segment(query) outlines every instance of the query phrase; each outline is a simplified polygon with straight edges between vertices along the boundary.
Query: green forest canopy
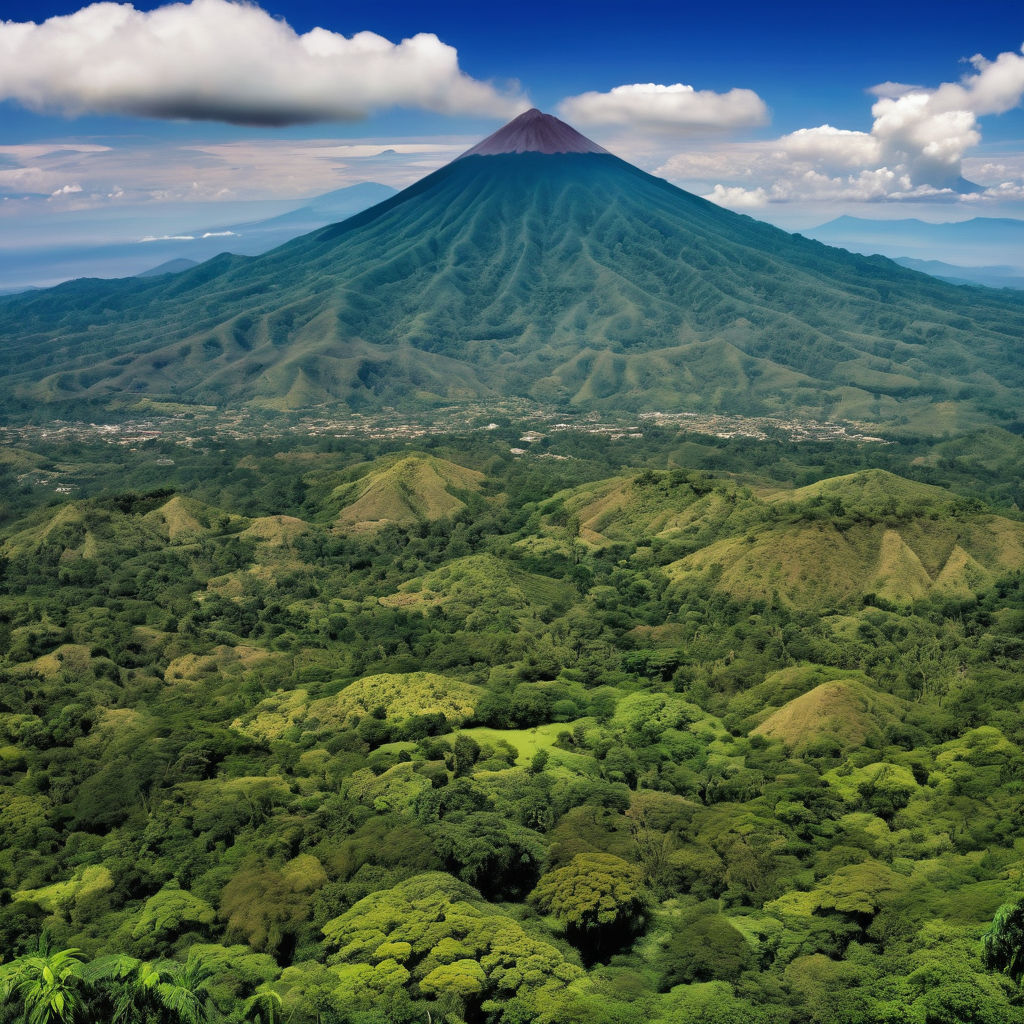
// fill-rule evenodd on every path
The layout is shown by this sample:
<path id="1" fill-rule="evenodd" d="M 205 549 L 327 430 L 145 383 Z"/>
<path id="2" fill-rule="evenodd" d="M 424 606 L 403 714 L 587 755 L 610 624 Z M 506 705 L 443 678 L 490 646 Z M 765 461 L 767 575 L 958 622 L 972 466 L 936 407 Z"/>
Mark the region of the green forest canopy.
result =
<path id="1" fill-rule="evenodd" d="M 146 488 L 142 460 L 80 497 L 34 507 L 14 473 L 0 478 L 9 512 L 0 553 L 0 975 L 6 996 L 0 1020 L 227 1020 L 356 1021 L 631 1022 L 983 1022 L 1022 1021 L 1021 965 L 1024 593 L 1024 525 L 996 474 L 937 453 L 922 483 L 922 452 L 831 450 L 830 475 L 809 467 L 809 449 L 776 444 L 772 478 L 757 467 L 757 445 L 720 451 L 732 474 L 683 465 L 656 445 L 630 450 L 634 468 L 591 451 L 574 466 L 465 445 L 462 471 L 403 472 L 402 521 L 346 527 L 344 500 L 388 502 L 395 460 L 382 450 L 312 450 L 290 462 L 240 448 L 185 458 L 171 489 Z M 431 454 L 458 466 L 459 440 Z M 82 448 L 61 458 L 97 461 Z"/>

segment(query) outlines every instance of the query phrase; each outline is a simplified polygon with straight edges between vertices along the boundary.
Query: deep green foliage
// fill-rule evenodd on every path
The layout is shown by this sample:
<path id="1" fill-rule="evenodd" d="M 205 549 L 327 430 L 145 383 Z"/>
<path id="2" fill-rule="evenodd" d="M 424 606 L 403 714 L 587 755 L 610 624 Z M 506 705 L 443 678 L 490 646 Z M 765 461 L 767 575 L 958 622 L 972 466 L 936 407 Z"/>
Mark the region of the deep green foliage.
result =
<path id="1" fill-rule="evenodd" d="M 1024 900 L 1015 903 L 1002 905 L 997 911 L 990 929 L 984 936 L 982 960 L 986 967 L 1003 972 L 1019 985 L 1024 981 Z"/>
<path id="2" fill-rule="evenodd" d="M 281 460 L 274 445 L 237 444 L 182 455 L 171 494 L 140 455 L 115 452 L 119 489 L 97 469 L 86 495 L 21 509 L 0 550 L 0 970 L 6 995 L 0 1021 L 167 1024 L 205 1020 L 349 1024 L 419 1024 L 428 1018 L 477 1024 L 688 1024 L 694 1020 L 752 1024 L 1022 1024 L 1020 902 L 1024 728 L 1020 700 L 1024 646 L 1024 527 L 995 471 L 1014 444 L 946 443 L 954 469 L 923 442 L 865 449 L 699 442 L 706 464 L 680 465 L 676 454 L 692 435 L 658 433 L 626 454 L 579 439 L 577 462 L 504 457 L 507 441 L 465 440 L 465 464 L 485 477 L 456 504 L 406 493 L 409 521 L 353 530 L 336 524 L 350 484 L 396 465 L 392 446 L 321 445 Z M 97 453 L 65 450 L 47 458 L 100 465 Z M 437 440 L 433 455 L 456 460 L 462 439 Z M 0 496 L 14 509 L 21 484 L 8 479 Z"/>

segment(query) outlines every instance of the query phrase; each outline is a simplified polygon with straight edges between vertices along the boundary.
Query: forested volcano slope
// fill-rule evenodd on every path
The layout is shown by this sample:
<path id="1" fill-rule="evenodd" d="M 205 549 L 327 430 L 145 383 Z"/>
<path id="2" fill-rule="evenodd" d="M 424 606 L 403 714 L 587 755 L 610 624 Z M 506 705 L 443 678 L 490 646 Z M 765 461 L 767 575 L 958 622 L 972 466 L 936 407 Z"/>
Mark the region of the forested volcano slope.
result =
<path id="1" fill-rule="evenodd" d="M 1024 392 L 1024 297 L 1007 293 L 948 285 L 877 258 L 851 255 L 717 207 L 603 152 L 525 152 L 465 156 L 370 210 L 254 259 L 224 256 L 168 280 L 84 281 L 0 301 L 0 366 L 6 392 L 23 404 L 139 392 L 218 404 L 298 410 L 330 403 L 358 410 L 393 405 L 414 407 L 496 396 L 527 396 L 557 406 L 602 410 L 717 409 L 751 414 L 779 412 L 902 423 L 925 431 L 1017 419 Z"/>

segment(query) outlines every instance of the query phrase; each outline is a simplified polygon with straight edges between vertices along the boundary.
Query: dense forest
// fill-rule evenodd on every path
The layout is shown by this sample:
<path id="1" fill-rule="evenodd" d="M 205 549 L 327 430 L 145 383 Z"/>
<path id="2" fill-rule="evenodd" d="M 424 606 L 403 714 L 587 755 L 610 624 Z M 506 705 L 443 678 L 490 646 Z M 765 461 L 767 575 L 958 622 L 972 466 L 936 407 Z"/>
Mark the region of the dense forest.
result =
<path id="1" fill-rule="evenodd" d="M 515 444 L 521 429 L 504 423 L 496 432 L 401 441 L 279 439 L 124 447 L 88 441 L 8 445 L 0 469 L 0 1021 L 81 1022 L 288 1021 L 298 1024 L 813 1024 L 1010 1024 L 1024 1021 L 1024 570 L 1022 439 L 999 430 L 938 442 L 805 444 L 702 437 L 664 429 L 631 441 L 573 435 Z"/>

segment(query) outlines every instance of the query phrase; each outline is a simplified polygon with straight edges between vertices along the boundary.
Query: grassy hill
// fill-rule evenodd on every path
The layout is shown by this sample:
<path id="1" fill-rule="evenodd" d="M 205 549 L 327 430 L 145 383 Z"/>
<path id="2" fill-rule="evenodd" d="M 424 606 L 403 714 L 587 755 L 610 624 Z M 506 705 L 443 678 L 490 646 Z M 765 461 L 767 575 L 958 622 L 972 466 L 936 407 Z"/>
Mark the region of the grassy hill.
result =
<path id="1" fill-rule="evenodd" d="M 564 582 L 524 571 L 505 560 L 490 554 L 476 554 L 457 559 L 427 575 L 413 579 L 402 585 L 397 593 L 379 599 L 384 606 L 424 612 L 431 607 L 454 607 L 480 614 L 530 613 L 534 615 L 571 604 L 575 595 L 571 587 Z"/>
<path id="2" fill-rule="evenodd" d="M 748 598 L 779 599 L 800 607 L 819 607 L 841 603 L 870 594 L 895 602 L 906 602 L 933 593 L 966 594 L 1020 565 L 1024 554 L 1024 525 L 957 501 L 943 489 L 914 483 L 881 471 L 870 471 L 824 481 L 774 498 L 776 518 L 760 530 L 724 537 L 665 568 L 671 579 L 685 586 L 702 580 L 714 589 Z"/>
<path id="3" fill-rule="evenodd" d="M 741 530 L 767 516 L 764 504 L 753 497 L 750 490 L 725 479 L 712 480 L 705 475 L 678 471 L 669 474 L 632 476 L 603 481 L 557 495 L 541 508 L 547 513 L 546 524 L 551 528 L 558 522 L 571 523 L 580 540 L 589 545 L 600 547 L 613 543 L 641 539 L 680 543 L 694 547 L 725 532 Z"/>
<path id="4" fill-rule="evenodd" d="M 442 459 L 426 455 L 408 455 L 383 466 L 376 466 L 358 479 L 337 486 L 330 495 L 329 504 L 341 507 L 335 521 L 338 529 L 361 531 L 374 531 L 388 524 L 407 525 L 449 517 L 466 506 L 458 492 L 479 492 L 483 474 Z"/>
<path id="5" fill-rule="evenodd" d="M 165 544 L 189 544 L 226 529 L 240 529 L 246 522 L 242 517 L 226 514 L 199 501 L 161 492 L 150 495 L 128 495 L 116 501 L 91 500 L 67 503 L 55 512 L 42 511 L 36 514 L 37 522 L 13 533 L 5 540 L 2 550 L 9 555 L 37 552 L 44 548 L 52 551 L 58 560 L 81 558 L 98 562 L 116 559 L 125 548 L 142 549 L 161 547 Z"/>
<path id="6" fill-rule="evenodd" d="M 876 693 L 863 683 L 856 680 L 835 680 L 820 684 L 808 692 L 795 698 L 767 716 L 752 730 L 752 734 L 780 740 L 794 750 L 805 750 L 823 742 L 830 742 L 840 749 L 847 750 L 861 747 L 870 734 L 878 735 L 883 727 L 899 720 L 899 702 L 890 696 Z"/>
<path id="7" fill-rule="evenodd" d="M 335 695 L 313 700 L 306 690 L 280 692 L 263 701 L 234 725 L 242 732 L 262 739 L 279 738 L 290 728 L 321 735 L 353 727 L 362 719 L 378 713 L 381 719 L 400 723 L 416 716 L 435 714 L 445 715 L 449 722 L 459 725 L 472 715 L 479 692 L 456 679 L 425 672 L 402 674 L 384 674 L 371 676 L 355 681 Z"/>

